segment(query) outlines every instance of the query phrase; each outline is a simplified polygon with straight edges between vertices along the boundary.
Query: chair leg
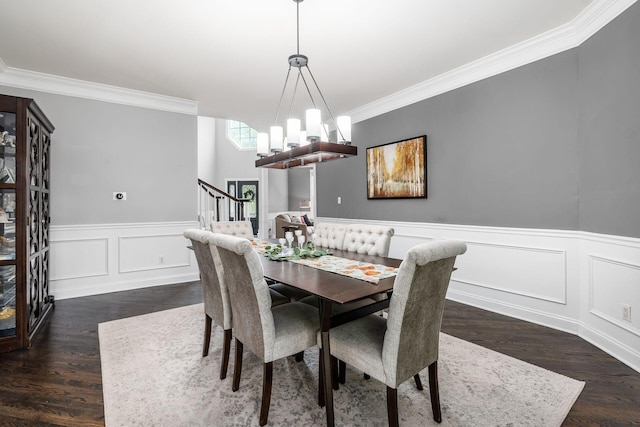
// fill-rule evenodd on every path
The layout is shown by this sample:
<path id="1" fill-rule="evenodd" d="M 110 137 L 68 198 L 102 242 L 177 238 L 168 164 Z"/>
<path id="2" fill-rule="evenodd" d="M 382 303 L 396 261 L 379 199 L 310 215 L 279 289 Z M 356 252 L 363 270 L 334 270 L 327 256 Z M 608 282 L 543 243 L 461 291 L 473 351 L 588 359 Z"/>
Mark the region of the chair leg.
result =
<path id="1" fill-rule="evenodd" d="M 431 399 L 433 416 L 436 422 L 441 423 L 442 420 L 438 386 L 437 367 L 437 360 L 428 366 L 430 395 Z"/>
<path id="2" fill-rule="evenodd" d="M 397 396 L 397 389 L 387 386 L 387 403 L 388 419 L 388 423 L 390 427 L 398 427 L 399 425 L 398 411 Z"/>
<path id="3" fill-rule="evenodd" d="M 220 372 L 220 378 L 221 380 L 226 378 L 230 353 L 230 349 L 232 336 L 232 329 L 224 330 L 224 336 L 223 351 L 221 367 Z"/>
<path id="4" fill-rule="evenodd" d="M 304 351 L 300 352 L 295 355 L 295 361 L 298 362 L 302 362 L 304 358 Z"/>
<path id="5" fill-rule="evenodd" d="M 423 391 L 423 388 L 419 374 L 416 374 L 414 377 L 415 382 L 417 390 Z"/>
<path id="6" fill-rule="evenodd" d="M 234 374 L 233 378 L 232 391 L 234 392 L 239 389 L 240 379 L 242 367 L 243 349 L 243 343 L 236 338 L 236 354 L 234 368 Z"/>
<path id="7" fill-rule="evenodd" d="M 259 424 L 260 426 L 264 426 L 267 422 L 269 412 L 270 402 L 271 396 L 272 384 L 273 362 L 269 362 L 263 364 L 263 380 L 262 403 Z"/>
<path id="8" fill-rule="evenodd" d="M 324 386 L 324 367 L 323 354 L 323 350 L 321 347 L 319 350 L 319 368 L 318 391 L 318 404 L 320 407 L 324 407 L 326 403 L 325 401 Z"/>
<path id="9" fill-rule="evenodd" d="M 338 370 L 338 360 L 335 356 L 331 356 L 331 366 L 332 384 L 332 388 L 335 390 L 339 390 L 339 386 L 338 379 L 339 375 Z"/>
<path id="10" fill-rule="evenodd" d="M 204 340 L 203 351 L 202 356 L 205 357 L 208 355 L 212 326 L 212 318 L 209 316 L 205 314 L 205 325 Z"/>
<path id="11" fill-rule="evenodd" d="M 345 384 L 346 380 L 346 362 L 339 360 L 339 381 L 341 384 Z"/>

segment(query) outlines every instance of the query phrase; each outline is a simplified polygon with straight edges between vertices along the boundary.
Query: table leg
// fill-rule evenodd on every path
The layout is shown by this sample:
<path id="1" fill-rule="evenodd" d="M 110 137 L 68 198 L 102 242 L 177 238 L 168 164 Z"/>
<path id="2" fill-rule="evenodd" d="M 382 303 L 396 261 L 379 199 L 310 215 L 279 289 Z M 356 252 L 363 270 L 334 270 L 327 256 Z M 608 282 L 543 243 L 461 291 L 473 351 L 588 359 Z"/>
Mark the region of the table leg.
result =
<path id="1" fill-rule="evenodd" d="M 329 336 L 332 302 L 319 298 L 321 333 L 321 342 L 323 350 L 324 376 L 324 391 L 326 415 L 328 427 L 334 427 L 334 422 L 333 393 L 332 384 L 331 360 Z"/>

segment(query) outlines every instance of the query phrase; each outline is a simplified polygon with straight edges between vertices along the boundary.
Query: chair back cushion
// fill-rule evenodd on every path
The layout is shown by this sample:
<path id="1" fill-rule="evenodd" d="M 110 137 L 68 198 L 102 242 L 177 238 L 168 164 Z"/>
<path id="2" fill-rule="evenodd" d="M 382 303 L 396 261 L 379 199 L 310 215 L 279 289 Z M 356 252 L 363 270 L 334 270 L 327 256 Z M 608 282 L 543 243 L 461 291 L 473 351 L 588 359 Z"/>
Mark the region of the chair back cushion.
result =
<path id="1" fill-rule="evenodd" d="M 388 256 L 391 238 L 395 233 L 393 227 L 364 224 L 349 224 L 346 230 L 343 249 L 350 252 L 386 257 Z"/>
<path id="2" fill-rule="evenodd" d="M 189 229 L 184 232 L 184 236 L 191 241 L 192 248 L 195 254 L 200 274 L 200 278 L 203 289 L 204 310 L 207 315 L 212 318 L 215 323 L 225 329 L 232 329 L 232 324 L 231 309 L 229 301 L 229 295 L 224 280 L 224 271 L 217 250 L 209 245 L 208 240 L 212 233 L 208 231 L 196 229 Z"/>
<path id="3" fill-rule="evenodd" d="M 334 249 L 343 250 L 344 246 L 344 242 L 347 226 L 346 224 L 323 222 L 324 223 L 319 223 L 314 226 L 314 232 L 317 236 L 315 240 L 315 244 L 322 247 Z"/>
<path id="4" fill-rule="evenodd" d="M 215 233 L 219 233 L 241 237 L 251 240 L 254 238 L 252 225 L 250 221 L 213 221 L 211 225 L 211 231 Z"/>
<path id="5" fill-rule="evenodd" d="M 409 250 L 399 269 L 395 281 L 390 303 L 382 355 L 386 380 L 386 384 L 394 388 L 438 359 L 440 329 L 446 294 L 456 256 L 466 252 L 466 244 L 458 241 L 435 241 L 415 246 Z"/>
<path id="6" fill-rule="evenodd" d="M 273 317 L 271 310 L 271 298 L 268 286 L 265 280 L 261 262 L 251 243 L 247 239 L 217 233 L 213 233 L 209 241 L 212 245 L 216 246 L 224 268 L 225 280 L 229 293 L 232 311 L 234 336 L 238 339 L 255 354 L 265 360 L 271 358 L 275 337 L 275 329 Z"/>

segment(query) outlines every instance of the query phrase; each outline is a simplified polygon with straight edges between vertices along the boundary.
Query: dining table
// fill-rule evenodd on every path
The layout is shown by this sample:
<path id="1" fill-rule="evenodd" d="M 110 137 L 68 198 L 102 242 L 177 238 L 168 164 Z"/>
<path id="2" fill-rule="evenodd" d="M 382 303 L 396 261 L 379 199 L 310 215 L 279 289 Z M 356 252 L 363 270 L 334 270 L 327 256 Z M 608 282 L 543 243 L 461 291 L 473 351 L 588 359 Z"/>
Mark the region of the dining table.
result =
<path id="1" fill-rule="evenodd" d="M 335 310 L 340 313 L 335 315 L 332 308 L 336 305 L 342 305 L 369 298 L 375 295 L 384 294 L 390 295 L 394 287 L 395 276 L 382 278 L 376 282 L 368 281 L 335 272 L 321 269 L 291 261 L 277 261 L 261 255 L 262 264 L 265 278 L 288 285 L 315 295 L 318 299 L 322 352 L 322 362 L 319 366 L 325 366 L 320 371 L 320 380 L 323 386 L 319 394 L 319 403 L 325 405 L 327 426 L 334 426 L 333 385 L 334 378 L 331 372 L 330 336 L 331 328 L 381 310 L 388 307 L 390 298 L 385 298 L 366 305 L 357 304 L 358 308 L 351 310 Z M 333 249 L 328 249 L 330 255 L 359 263 L 398 268 L 402 260 Z"/>

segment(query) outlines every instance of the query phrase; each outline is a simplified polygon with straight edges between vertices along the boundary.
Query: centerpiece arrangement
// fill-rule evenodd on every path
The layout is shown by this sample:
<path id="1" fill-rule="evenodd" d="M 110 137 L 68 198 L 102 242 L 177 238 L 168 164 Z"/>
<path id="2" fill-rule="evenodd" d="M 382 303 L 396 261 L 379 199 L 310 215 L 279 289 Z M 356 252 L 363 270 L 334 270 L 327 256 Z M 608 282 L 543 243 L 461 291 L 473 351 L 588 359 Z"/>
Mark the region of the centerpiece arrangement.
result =
<path id="1" fill-rule="evenodd" d="M 284 247 L 280 244 L 276 244 L 267 246 L 263 254 L 271 260 L 276 261 L 282 261 L 300 259 L 315 258 L 330 254 L 329 250 L 318 250 L 311 248 L 305 248 L 293 247 L 291 252 L 288 251 L 289 248 Z"/>
<path id="2" fill-rule="evenodd" d="M 293 246 L 293 232 L 285 232 L 286 239 L 283 238 L 279 239 L 279 244 L 269 245 L 264 248 L 263 254 L 271 260 L 276 261 L 282 261 L 302 259 L 315 258 L 331 254 L 328 250 L 321 250 L 316 248 L 314 243 L 315 237 L 315 233 L 313 236 L 312 241 L 305 246 L 305 238 L 299 233 L 300 229 L 296 231 L 296 236 L 298 240 L 298 246 Z M 286 241 L 289 246 L 284 246 Z"/>

